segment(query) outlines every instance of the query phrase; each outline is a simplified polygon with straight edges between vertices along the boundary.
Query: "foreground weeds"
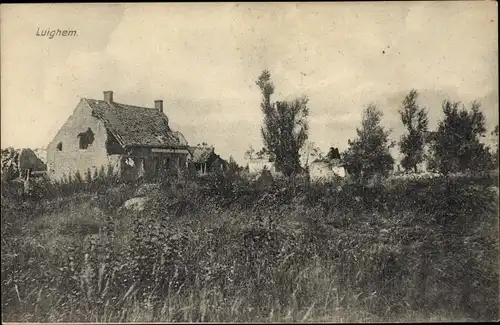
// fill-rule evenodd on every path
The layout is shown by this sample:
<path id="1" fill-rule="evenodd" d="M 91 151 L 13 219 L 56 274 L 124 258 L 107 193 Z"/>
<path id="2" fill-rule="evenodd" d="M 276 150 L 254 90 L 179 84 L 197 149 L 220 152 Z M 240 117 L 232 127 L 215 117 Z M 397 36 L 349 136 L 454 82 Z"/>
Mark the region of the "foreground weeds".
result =
<path id="1" fill-rule="evenodd" d="M 126 199 L 137 195 L 137 185 L 114 186 L 91 193 L 83 191 L 63 196 L 21 202 L 2 198 L 2 315 L 4 321 L 62 322 L 224 322 L 231 321 L 324 322 L 493 320 L 498 318 L 498 185 L 494 178 L 441 178 L 426 180 L 401 181 L 369 188 L 351 184 L 335 183 L 311 185 L 281 181 L 263 190 L 242 179 L 215 176 L 211 179 L 166 182 L 153 191 L 146 191 L 150 201 L 144 211 L 129 211 L 120 207 Z"/>

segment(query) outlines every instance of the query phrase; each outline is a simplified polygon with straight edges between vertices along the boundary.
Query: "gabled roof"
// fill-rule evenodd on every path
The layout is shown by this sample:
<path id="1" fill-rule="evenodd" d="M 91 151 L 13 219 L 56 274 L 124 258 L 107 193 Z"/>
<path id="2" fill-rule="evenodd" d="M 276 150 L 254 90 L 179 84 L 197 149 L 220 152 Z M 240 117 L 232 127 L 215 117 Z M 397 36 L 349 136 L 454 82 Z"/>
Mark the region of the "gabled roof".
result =
<path id="1" fill-rule="evenodd" d="M 185 148 L 187 143 L 183 135 L 179 132 L 175 132 L 171 130 L 168 124 L 168 119 L 163 113 L 156 109 L 122 104 L 114 102 L 110 103 L 103 100 L 87 99 L 83 99 L 92 110 L 92 114 L 103 122 L 107 130 L 125 147 L 143 146 L 150 147 L 163 147 L 170 148 L 181 147 Z"/>
<path id="2" fill-rule="evenodd" d="M 189 150 L 191 154 L 192 159 L 191 157 L 192 162 L 197 163 L 203 163 L 207 162 L 210 157 L 214 152 L 214 148 L 212 147 L 190 147 Z"/>

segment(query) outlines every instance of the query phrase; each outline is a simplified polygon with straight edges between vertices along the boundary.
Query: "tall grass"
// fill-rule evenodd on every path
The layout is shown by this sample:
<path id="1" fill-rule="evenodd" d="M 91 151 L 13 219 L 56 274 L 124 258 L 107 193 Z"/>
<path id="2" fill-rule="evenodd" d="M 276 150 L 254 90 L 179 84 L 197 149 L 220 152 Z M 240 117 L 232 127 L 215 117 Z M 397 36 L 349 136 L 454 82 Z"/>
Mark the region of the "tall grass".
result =
<path id="1" fill-rule="evenodd" d="M 83 189 L 67 194 L 27 201 L 21 205 L 12 198 L 2 198 L 2 316 L 4 321 L 169 322 L 276 321 L 297 322 L 318 321 L 347 322 L 391 320 L 492 320 L 498 318 L 498 183 L 495 177 L 441 178 L 422 180 L 399 180 L 370 187 L 341 183 L 311 184 L 281 180 L 264 189 L 235 175 L 216 175 L 200 180 L 176 180 L 164 182 L 156 191 L 148 190 L 149 203 L 144 211 L 129 211 L 120 207 L 126 199 L 137 195 L 138 184 L 103 185 L 96 193 Z"/>

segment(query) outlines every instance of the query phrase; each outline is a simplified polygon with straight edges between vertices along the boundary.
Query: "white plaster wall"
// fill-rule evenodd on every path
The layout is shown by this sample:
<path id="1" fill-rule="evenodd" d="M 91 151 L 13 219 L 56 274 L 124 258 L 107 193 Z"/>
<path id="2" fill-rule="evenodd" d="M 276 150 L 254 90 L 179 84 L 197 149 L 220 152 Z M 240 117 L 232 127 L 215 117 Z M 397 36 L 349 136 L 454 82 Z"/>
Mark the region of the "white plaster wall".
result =
<path id="1" fill-rule="evenodd" d="M 52 180 L 61 180 L 63 176 L 74 175 L 78 170 L 83 178 L 88 168 L 93 175 L 95 170 L 99 171 L 102 165 L 107 172 L 108 164 L 113 166 L 115 172 L 119 172 L 120 162 L 120 155 L 107 155 L 106 146 L 107 133 L 103 123 L 98 119 L 92 116 L 90 107 L 82 99 L 71 115 L 51 142 L 47 148 L 47 173 Z M 78 134 L 86 131 L 89 126 L 94 134 L 94 142 L 86 149 L 80 149 Z M 59 142 L 63 143 L 61 152 L 57 148 Z"/>

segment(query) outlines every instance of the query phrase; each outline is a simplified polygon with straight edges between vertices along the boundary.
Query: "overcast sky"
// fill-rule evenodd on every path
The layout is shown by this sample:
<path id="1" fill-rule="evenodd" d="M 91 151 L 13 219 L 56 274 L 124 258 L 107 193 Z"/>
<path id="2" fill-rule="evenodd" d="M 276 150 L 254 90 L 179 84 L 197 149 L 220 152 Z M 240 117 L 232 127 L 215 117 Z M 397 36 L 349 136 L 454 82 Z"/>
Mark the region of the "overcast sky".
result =
<path id="1" fill-rule="evenodd" d="M 468 104 L 473 100 L 481 101 L 490 131 L 498 122 L 498 23 L 496 1 L 456 2 L 401 2 L 233 4 L 85 4 L 1 5 L 1 146 L 45 147 L 72 112 L 81 97 L 101 99 L 103 90 L 113 90 L 116 102 L 152 107 L 155 99 L 164 99 L 164 109 L 174 129 L 181 131 L 192 145 L 203 142 L 213 144 L 218 152 L 227 159 L 232 154 L 240 163 L 247 146 L 262 147 L 260 132 L 262 117 L 259 105 L 261 97 L 255 81 L 264 68 L 270 71 L 276 87 L 275 101 L 307 94 L 310 99 L 310 139 L 325 151 L 331 146 L 346 149 L 348 139 L 354 137 L 364 108 L 372 101 L 384 111 L 383 124 L 393 130 L 392 139 L 399 139 L 402 129 L 397 110 L 406 94 L 414 87 L 421 93 L 420 103 L 429 109 L 432 129 L 441 117 L 441 101 L 447 98 Z M 77 30 L 78 37 L 36 37 L 37 30 L 58 29 Z"/>

